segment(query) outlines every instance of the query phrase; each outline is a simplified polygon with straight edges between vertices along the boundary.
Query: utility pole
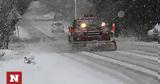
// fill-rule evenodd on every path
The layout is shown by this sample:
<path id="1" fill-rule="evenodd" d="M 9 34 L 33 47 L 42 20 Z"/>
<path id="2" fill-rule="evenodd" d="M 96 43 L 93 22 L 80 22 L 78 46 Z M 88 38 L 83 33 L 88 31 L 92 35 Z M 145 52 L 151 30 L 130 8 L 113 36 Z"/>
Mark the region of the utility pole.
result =
<path id="1" fill-rule="evenodd" d="M 74 0 L 74 4 L 75 12 L 74 10 L 75 14 L 75 20 L 77 17 L 77 0 Z"/>

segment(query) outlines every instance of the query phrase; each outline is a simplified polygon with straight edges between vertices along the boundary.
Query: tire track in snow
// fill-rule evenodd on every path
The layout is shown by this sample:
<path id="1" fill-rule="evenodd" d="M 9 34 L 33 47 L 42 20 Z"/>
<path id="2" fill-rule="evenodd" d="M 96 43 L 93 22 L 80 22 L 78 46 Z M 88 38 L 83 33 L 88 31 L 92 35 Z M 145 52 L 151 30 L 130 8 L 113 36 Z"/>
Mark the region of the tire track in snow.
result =
<path id="1" fill-rule="evenodd" d="M 131 50 L 130 52 L 139 54 L 144 55 L 149 55 L 154 57 L 158 57 L 158 53 L 153 53 L 144 51 L 140 50 L 142 51 L 136 50 Z"/>
<path id="2" fill-rule="evenodd" d="M 104 57 L 93 53 L 87 52 L 80 52 L 83 54 L 90 57 L 103 60 L 106 61 L 116 64 L 120 65 L 127 68 L 141 72 L 155 77 L 157 78 L 158 77 L 159 78 L 158 72 L 156 71 L 151 70 L 147 68 L 136 65 L 121 61 L 111 58 L 107 57 Z"/>
<path id="3" fill-rule="evenodd" d="M 80 63 L 84 65 L 85 68 L 86 66 L 94 71 L 95 71 L 97 72 L 92 74 L 96 74 L 96 76 L 99 78 L 100 75 L 97 75 L 98 74 L 96 73 L 100 73 L 104 75 L 104 76 L 108 75 L 108 76 L 116 78 L 120 80 L 122 80 L 128 82 L 127 84 L 133 84 L 131 83 L 136 84 L 137 84 L 137 83 L 130 78 L 127 77 L 127 76 L 120 72 L 114 69 L 106 67 L 107 66 L 102 65 L 99 63 L 95 62 L 91 60 L 86 59 L 84 55 L 82 56 L 77 53 L 63 53 L 62 56 L 66 57 Z M 139 84 L 143 84 L 141 81 L 137 81 L 142 83 Z"/>
<path id="4" fill-rule="evenodd" d="M 127 55 L 119 53 L 116 51 L 114 52 L 95 52 L 95 54 L 105 57 L 111 58 L 117 60 L 132 64 L 140 66 L 145 67 L 154 71 L 157 71 L 158 70 L 158 66 L 157 61 L 153 61 L 148 59 L 142 58 L 137 57 L 133 55 Z"/>
<path id="5" fill-rule="evenodd" d="M 81 63 L 85 65 L 86 66 L 90 67 L 97 70 L 101 72 L 103 72 L 103 74 L 107 74 L 118 77 L 119 78 L 122 80 L 125 80 L 125 78 L 123 78 L 123 75 L 124 75 L 130 78 L 135 81 L 136 81 L 136 84 L 157 84 L 157 78 L 154 77 L 143 73 L 139 73 L 135 70 L 131 70 L 128 68 L 121 66 L 120 66 L 117 64 L 110 62 L 104 60 L 98 59 L 88 56 L 85 55 L 80 52 L 76 53 L 63 53 L 62 55 L 76 61 Z M 108 69 L 114 70 L 111 72 L 108 72 Z M 118 75 L 119 73 L 123 74 L 122 76 L 122 77 Z M 112 72 L 115 71 L 117 72 L 114 73 Z"/>
<path id="6" fill-rule="evenodd" d="M 154 61 L 156 61 L 157 63 L 158 59 L 158 55 L 157 57 L 152 56 L 142 55 L 130 52 L 122 51 L 115 51 L 121 54 L 124 54 L 126 56 L 134 56 L 147 59 Z"/>

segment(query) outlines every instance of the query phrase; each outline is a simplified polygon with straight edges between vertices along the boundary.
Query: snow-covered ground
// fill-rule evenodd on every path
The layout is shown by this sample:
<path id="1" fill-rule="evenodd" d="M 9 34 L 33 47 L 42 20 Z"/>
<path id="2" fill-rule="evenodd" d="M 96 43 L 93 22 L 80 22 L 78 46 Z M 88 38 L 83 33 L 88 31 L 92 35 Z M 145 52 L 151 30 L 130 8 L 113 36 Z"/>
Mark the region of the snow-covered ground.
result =
<path id="1" fill-rule="evenodd" d="M 66 34 L 61 35 L 52 33 L 52 34 L 48 33 L 50 28 L 50 22 L 36 21 L 30 21 L 30 25 L 34 26 L 35 30 L 39 30 L 38 31 L 43 34 L 36 33 L 38 32 L 33 33 L 33 36 L 38 36 L 39 34 L 40 41 L 35 43 L 29 43 L 22 42 L 24 49 L 14 51 L 10 50 L 10 54 L 2 57 L 0 62 L 1 66 L 0 74 L 4 74 L 0 78 L 3 84 L 5 84 L 5 73 L 8 71 L 23 71 L 23 84 L 43 84 L 47 83 L 56 84 L 72 84 L 76 83 L 83 84 L 118 84 L 159 84 L 156 78 L 158 75 L 157 71 L 159 65 L 157 63 L 158 59 L 157 48 L 158 44 L 156 43 L 139 42 L 132 40 L 126 40 L 117 38 L 118 51 L 108 52 L 106 51 L 100 52 L 72 51 L 67 41 Z M 34 55 L 36 64 L 24 64 L 24 56 L 30 57 Z M 50 35 L 54 35 L 51 38 Z M 45 30 L 43 30 L 45 26 Z"/>
<path id="2" fill-rule="evenodd" d="M 64 84 L 64 83 L 67 84 L 102 84 L 135 84 L 135 82 L 126 76 L 111 69 L 107 68 L 108 72 L 108 74 L 95 70 L 88 66 L 80 63 L 74 60 L 72 60 L 66 57 L 59 54 L 53 53 L 52 54 L 42 53 L 36 54 L 38 53 L 31 53 L 26 55 L 27 56 L 34 56 L 35 58 L 36 64 L 25 64 L 23 59 L 24 55 L 19 56 L 19 59 L 7 59 L 6 57 L 12 56 L 12 55 L 16 57 L 17 56 L 13 54 L 8 56 L 6 56 L 2 59 L 6 59 L 6 61 L 0 62 L 1 66 L 2 65 L 0 69 L 0 74 L 2 74 L 0 77 L 1 84 L 5 84 L 6 79 L 5 78 L 6 71 L 22 71 L 23 75 L 23 84 Z M 110 73 L 115 73 L 122 77 L 123 78 L 115 78 L 113 74 L 111 75 Z M 92 64 L 88 62 L 90 65 L 94 65 Z M 120 80 L 123 79 L 125 80 Z"/>
<path id="3" fill-rule="evenodd" d="M 20 44 L 24 44 L 25 48 L 17 51 L 11 50 L 4 56 L 0 58 L 0 74 L 2 74 L 0 77 L 1 84 L 5 84 L 6 78 L 5 80 L 5 75 L 7 71 L 22 71 L 23 75 L 23 84 L 44 84 L 48 83 L 55 84 L 76 84 L 74 83 L 83 84 L 138 84 L 158 84 L 156 77 L 158 73 L 156 74 L 159 65 L 157 64 L 158 56 L 156 48 L 157 43 L 151 43 L 123 41 L 117 41 L 118 43 L 118 51 L 110 52 L 88 52 L 82 51 L 72 52 L 67 42 L 67 40 L 60 36 L 57 36 L 56 39 L 51 39 L 47 37 L 43 37 L 41 41 L 37 43 L 32 43 L 28 44 L 26 43 L 22 43 Z M 24 62 L 24 58 L 25 56 L 29 57 L 34 55 L 36 64 L 25 64 Z M 60 37 L 59 39 L 57 38 Z"/>
<path id="4" fill-rule="evenodd" d="M 107 51 L 95 52 L 79 51 L 73 50 L 68 43 L 66 33 L 60 34 L 51 33 L 51 21 L 38 21 L 33 18 L 37 15 L 29 12 L 25 15 L 23 20 L 19 22 L 20 33 L 20 37 L 24 37 L 28 39 L 33 40 L 33 42 L 24 42 L 14 43 L 10 44 L 11 50 L 0 50 L 0 84 L 6 84 L 6 71 L 22 71 L 23 75 L 23 84 L 81 84 L 158 84 L 158 80 L 157 77 L 160 73 L 159 68 L 160 67 L 158 63 L 159 53 L 160 48 L 158 44 L 154 42 L 138 42 L 129 37 L 124 39 L 120 38 L 115 39 L 117 40 L 118 50 L 116 51 Z M 24 64 L 24 57 L 33 57 L 36 59 L 32 60 L 36 63 L 28 64 Z M 34 42 L 35 37 L 40 40 Z M 37 16 L 40 17 L 40 15 Z"/>
<path id="5" fill-rule="evenodd" d="M 23 75 L 23 84 L 44 84 L 48 83 L 53 84 L 76 84 L 74 83 L 83 84 L 158 84 L 158 82 L 155 76 L 158 76 L 158 73 L 156 74 L 158 67 L 156 59 L 158 60 L 157 54 L 155 53 L 143 51 L 133 50 L 126 50 L 124 51 L 120 50 L 113 52 L 88 52 L 84 51 L 72 52 L 72 53 L 68 51 L 57 52 L 53 49 L 57 49 L 59 50 L 61 48 L 58 48 L 50 42 L 49 43 L 45 41 L 43 45 L 42 46 L 41 42 L 33 44 L 23 44 L 27 47 L 22 50 L 17 51 L 13 50 L 0 50 L 6 54 L 2 57 L 0 57 L 0 82 L 1 84 L 5 84 L 6 80 L 5 78 L 7 70 L 8 71 L 22 71 Z M 30 64 L 25 64 L 24 61 L 24 57 L 35 57 L 34 62 L 36 63 Z M 51 45 L 52 44 L 52 46 L 48 46 L 46 45 Z"/>

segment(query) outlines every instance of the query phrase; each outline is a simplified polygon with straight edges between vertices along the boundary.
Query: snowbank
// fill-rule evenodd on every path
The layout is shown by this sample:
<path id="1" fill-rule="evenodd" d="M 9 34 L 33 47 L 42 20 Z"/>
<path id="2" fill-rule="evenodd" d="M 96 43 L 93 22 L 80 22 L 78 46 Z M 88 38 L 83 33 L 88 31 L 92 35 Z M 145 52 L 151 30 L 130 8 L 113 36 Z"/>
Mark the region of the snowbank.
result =
<path id="1" fill-rule="evenodd" d="M 6 80 L 6 76 L 5 75 L 7 71 L 22 71 L 23 77 L 23 84 L 128 84 L 123 81 L 115 78 L 113 78 L 113 77 L 103 73 L 97 71 L 78 62 L 65 57 L 59 54 L 54 53 L 50 54 L 45 53 L 41 53 L 37 54 L 34 53 L 26 55 L 29 56 L 34 55 L 36 64 L 26 64 L 24 63 L 24 59 L 22 58 L 15 60 L 4 61 L 2 64 L 0 61 L 1 66 L 0 67 L 0 84 L 5 84 Z M 23 54 L 22 55 L 23 57 Z"/>
<path id="2" fill-rule="evenodd" d="M 21 54 L 26 54 L 23 52 L 18 51 L 20 52 L 12 50 L 0 50 L 0 65 L 7 61 L 13 60 L 17 60 L 24 57 L 21 56 Z"/>
<path id="3" fill-rule="evenodd" d="M 160 24 L 157 23 L 154 28 L 148 31 L 148 37 L 149 35 L 152 39 L 153 38 L 154 30 L 158 30 L 159 33 L 160 31 Z"/>
<path id="4" fill-rule="evenodd" d="M 16 52 L 11 50 L 5 50 L 7 49 L 3 50 L 0 50 L 0 54 L 1 58 L 2 56 L 6 56 L 16 54 Z"/>
<path id="5" fill-rule="evenodd" d="M 156 24 L 155 29 L 157 29 L 160 33 L 160 24 Z"/>

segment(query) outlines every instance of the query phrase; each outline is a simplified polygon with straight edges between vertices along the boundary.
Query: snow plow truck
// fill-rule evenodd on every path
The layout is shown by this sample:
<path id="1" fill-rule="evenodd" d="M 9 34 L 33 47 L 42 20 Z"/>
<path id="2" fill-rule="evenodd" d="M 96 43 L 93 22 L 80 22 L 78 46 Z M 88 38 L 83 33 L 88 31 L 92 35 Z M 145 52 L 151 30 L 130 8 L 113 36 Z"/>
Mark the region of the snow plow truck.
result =
<path id="1" fill-rule="evenodd" d="M 97 50 L 95 51 L 100 50 L 117 50 L 117 47 L 116 42 L 113 38 L 112 40 L 110 34 L 111 34 L 107 26 L 106 22 L 103 21 L 97 17 L 83 17 L 81 18 L 76 19 L 73 21 L 73 25 L 70 27 L 68 27 L 68 40 L 72 47 L 72 48 L 76 49 L 80 49 L 85 50 L 85 49 L 90 50 L 94 50 L 92 51 Z"/>

